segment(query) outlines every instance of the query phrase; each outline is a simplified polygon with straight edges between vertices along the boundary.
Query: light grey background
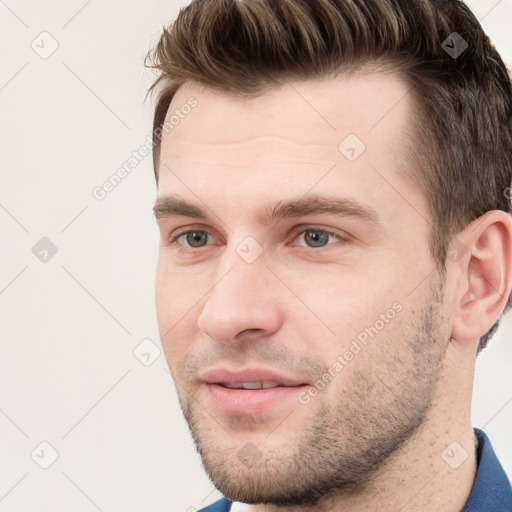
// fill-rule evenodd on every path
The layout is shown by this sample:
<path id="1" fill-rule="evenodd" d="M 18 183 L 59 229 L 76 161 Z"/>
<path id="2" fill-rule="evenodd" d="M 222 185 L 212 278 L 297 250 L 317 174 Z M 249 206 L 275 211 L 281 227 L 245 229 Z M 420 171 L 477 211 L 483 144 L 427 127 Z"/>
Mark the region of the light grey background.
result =
<path id="1" fill-rule="evenodd" d="M 83 0 L 41 2 L 17 0 L 0 0 L 1 67 L 0 78 L 1 137 L 0 234 L 2 257 L 0 271 L 0 512 L 193 511 L 220 496 L 203 472 L 182 415 L 159 342 L 153 296 L 158 234 L 151 210 L 156 192 L 149 154 L 101 201 L 92 194 L 146 142 L 151 130 L 152 102 L 142 103 L 152 75 L 143 68 L 144 54 L 158 40 L 162 24 L 174 18 L 185 2 L 153 0 L 143 2 Z M 511 320 L 510 316 L 477 362 L 473 413 L 474 425 L 485 428 L 508 474 L 512 476 L 512 450 L 508 433 L 512 424 Z M 508 63 L 512 63 L 512 39 L 508 24 L 512 16 L 512 0 L 468 1 Z M 47 241 L 39 242 L 46 236 L 58 250 L 54 256 Z"/>

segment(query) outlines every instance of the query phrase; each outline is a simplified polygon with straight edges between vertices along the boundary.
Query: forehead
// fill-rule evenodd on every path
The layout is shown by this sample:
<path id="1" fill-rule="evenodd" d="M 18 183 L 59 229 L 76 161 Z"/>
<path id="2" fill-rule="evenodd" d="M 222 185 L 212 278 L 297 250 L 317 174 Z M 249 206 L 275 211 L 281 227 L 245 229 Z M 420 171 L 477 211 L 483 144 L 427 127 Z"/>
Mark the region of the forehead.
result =
<path id="1" fill-rule="evenodd" d="M 398 174 L 407 167 L 404 150 L 410 139 L 410 118 L 412 110 L 412 99 L 406 84 L 397 76 L 380 72 L 360 71 L 349 76 L 303 81 L 291 81 L 251 98 L 242 98 L 189 83 L 180 88 L 173 99 L 165 121 L 181 117 L 163 137 L 160 164 L 159 195 L 175 193 L 192 200 L 202 197 L 224 200 L 228 191 L 238 195 L 242 209 L 257 200 L 260 192 L 268 198 L 277 199 L 305 194 L 312 189 L 318 194 L 336 191 L 355 197 L 361 197 L 394 210 L 398 201 L 413 203 L 420 201 L 419 195 Z M 195 106 L 181 110 L 192 98 Z"/>
<path id="2" fill-rule="evenodd" d="M 363 139 L 368 131 L 377 136 L 388 128 L 405 120 L 411 108 L 409 90 L 404 81 L 392 71 L 364 68 L 348 74 L 340 74 L 336 77 L 295 81 L 285 81 L 280 87 L 271 87 L 252 97 L 244 97 L 211 89 L 191 82 L 185 83 L 174 96 L 166 117 L 167 122 L 190 98 L 196 98 L 199 103 L 188 120 L 173 127 L 172 139 L 186 138 L 194 127 L 194 137 L 200 136 L 202 140 L 214 142 L 228 138 L 242 138 L 256 134 L 263 128 L 267 134 L 274 128 L 277 133 L 285 127 L 290 127 L 295 135 L 302 131 L 306 137 L 332 138 L 334 142 L 349 129 L 357 130 Z M 223 123 L 220 131 L 219 122 Z"/>

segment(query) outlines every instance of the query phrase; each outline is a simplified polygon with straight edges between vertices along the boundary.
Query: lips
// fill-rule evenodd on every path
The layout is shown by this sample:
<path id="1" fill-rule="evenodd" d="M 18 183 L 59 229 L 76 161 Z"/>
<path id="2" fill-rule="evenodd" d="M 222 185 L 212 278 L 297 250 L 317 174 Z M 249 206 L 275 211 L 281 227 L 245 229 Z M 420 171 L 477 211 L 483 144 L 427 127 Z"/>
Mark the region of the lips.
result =
<path id="1" fill-rule="evenodd" d="M 238 371 L 234 371 L 220 368 L 218 369 L 211 369 L 204 372 L 200 375 L 200 379 L 210 384 L 217 384 L 234 389 L 255 389 L 277 387 L 291 387 L 307 385 L 308 382 L 273 371 L 274 370 L 259 368 L 249 368 Z"/>
<path id="2" fill-rule="evenodd" d="M 213 407 L 225 414 L 242 416 L 253 415 L 269 415 L 284 407 L 297 404 L 297 396 L 305 387 L 309 385 L 306 381 L 267 369 L 259 368 L 250 368 L 236 371 L 224 369 L 210 369 L 199 375 L 207 390 L 207 397 Z"/>

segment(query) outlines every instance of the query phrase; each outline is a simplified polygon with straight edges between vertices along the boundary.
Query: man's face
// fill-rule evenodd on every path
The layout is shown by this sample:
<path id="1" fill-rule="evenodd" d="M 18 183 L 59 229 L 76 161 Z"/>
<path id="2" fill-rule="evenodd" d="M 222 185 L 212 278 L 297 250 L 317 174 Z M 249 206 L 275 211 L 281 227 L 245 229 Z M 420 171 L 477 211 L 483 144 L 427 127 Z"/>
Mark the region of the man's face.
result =
<path id="1" fill-rule="evenodd" d="M 291 83 L 247 100 L 185 84 L 174 97 L 167 119 L 193 96 L 198 104 L 163 137 L 158 190 L 161 238 L 156 286 L 157 311 L 161 338 L 182 407 L 206 469 L 215 484 L 227 497 L 251 503 L 314 504 L 323 496 L 360 490 L 384 461 L 418 430 L 429 412 L 450 333 L 439 275 L 429 254 L 429 214 L 422 196 L 398 172 L 408 170 L 403 151 L 410 128 L 407 118 L 412 107 L 406 86 L 397 78 L 383 74 L 362 73 L 346 78 Z M 204 211 L 204 219 L 178 207 L 177 198 Z"/>

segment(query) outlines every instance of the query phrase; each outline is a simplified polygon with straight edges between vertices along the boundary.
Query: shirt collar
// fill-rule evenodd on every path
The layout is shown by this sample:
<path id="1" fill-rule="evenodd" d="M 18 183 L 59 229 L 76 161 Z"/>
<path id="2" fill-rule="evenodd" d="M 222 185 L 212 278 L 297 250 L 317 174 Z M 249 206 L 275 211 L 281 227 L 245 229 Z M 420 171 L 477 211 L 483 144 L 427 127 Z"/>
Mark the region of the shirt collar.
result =
<path id="1" fill-rule="evenodd" d="M 479 512 L 488 510 L 508 512 L 512 510 L 512 491 L 510 483 L 496 455 L 486 434 L 482 430 L 474 429 L 478 442 L 476 454 L 477 462 L 477 471 L 470 495 L 464 507 L 461 512 Z"/>

